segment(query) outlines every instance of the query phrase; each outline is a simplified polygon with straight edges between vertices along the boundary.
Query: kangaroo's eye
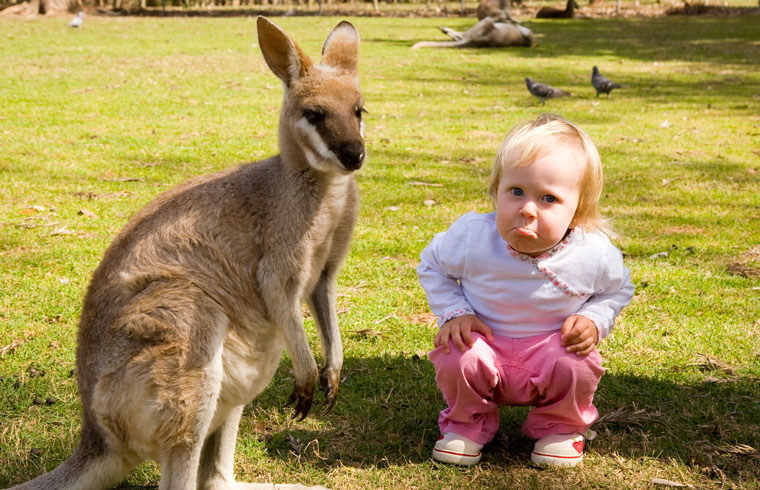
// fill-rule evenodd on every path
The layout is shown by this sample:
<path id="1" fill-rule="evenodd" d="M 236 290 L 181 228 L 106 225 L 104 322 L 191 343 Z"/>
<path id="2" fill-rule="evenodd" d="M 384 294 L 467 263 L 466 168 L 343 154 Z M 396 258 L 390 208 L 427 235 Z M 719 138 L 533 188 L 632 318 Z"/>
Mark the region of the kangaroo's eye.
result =
<path id="1" fill-rule="evenodd" d="M 303 116 L 309 123 L 313 125 L 323 121 L 326 115 L 321 111 L 309 109 L 304 109 Z"/>
<path id="2" fill-rule="evenodd" d="M 367 111 L 363 108 L 360 108 L 356 109 L 356 117 L 360 120 L 362 119 L 363 115 L 363 114 L 367 114 Z"/>

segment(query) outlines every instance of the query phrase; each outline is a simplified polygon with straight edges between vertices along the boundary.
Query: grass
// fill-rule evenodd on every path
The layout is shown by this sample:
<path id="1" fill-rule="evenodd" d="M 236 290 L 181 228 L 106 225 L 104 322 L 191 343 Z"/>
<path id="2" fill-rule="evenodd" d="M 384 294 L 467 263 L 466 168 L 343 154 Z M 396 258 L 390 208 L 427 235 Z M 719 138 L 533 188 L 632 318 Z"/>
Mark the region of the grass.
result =
<path id="1" fill-rule="evenodd" d="M 286 359 L 266 392 L 246 408 L 238 444 L 236 471 L 241 480 L 321 484 L 335 489 L 546 488 L 650 488 L 655 477 L 706 488 L 760 489 L 760 220 L 760 32 L 756 16 L 710 18 L 635 18 L 529 22 L 539 44 L 531 49 L 409 50 L 414 41 L 443 38 L 436 28 L 441 19 L 351 18 L 362 34 L 360 73 L 366 101 L 368 160 L 357 176 L 364 203 L 341 279 L 339 304 L 346 358 L 340 399 L 333 411 L 295 422 L 283 406 L 293 382 Z M 80 407 L 73 370 L 77 320 L 88 279 L 112 237 L 134 212 L 168 187 L 194 176 L 275 154 L 280 82 L 268 72 L 256 45 L 254 18 L 194 19 L 90 18 L 81 32 L 67 30 L 61 18 L 26 21 L 0 19 L 0 383 L 0 487 L 21 482 L 56 466 L 72 452 L 78 440 Z M 544 111 L 559 113 L 585 128 L 600 148 L 607 178 L 601 208 L 614 224 L 638 293 L 618 321 L 613 336 L 599 346 L 608 369 L 595 399 L 602 416 L 583 468 L 541 471 L 526 463 L 532 442 L 518 431 L 526 409 L 504 407 L 500 436 L 485 449 L 484 462 L 476 468 L 439 467 L 429 459 L 442 402 L 426 357 L 435 331 L 414 272 L 421 249 L 464 211 L 492 209 L 484 187 L 499 140 L 513 124 Z M 338 18 L 281 18 L 275 20 L 313 56 Z M 571 91 L 575 96 L 539 104 L 524 89 L 525 75 Z M 149 462 L 135 469 L 121 487 L 156 487 L 159 467 Z M 596 100 L 589 76 L 593 65 L 625 87 Z M 452 28 L 466 29 L 471 19 L 445 19 Z M 310 320 L 306 326 L 315 351 L 320 350 Z M 35 406 L 35 397 L 56 402 Z"/>

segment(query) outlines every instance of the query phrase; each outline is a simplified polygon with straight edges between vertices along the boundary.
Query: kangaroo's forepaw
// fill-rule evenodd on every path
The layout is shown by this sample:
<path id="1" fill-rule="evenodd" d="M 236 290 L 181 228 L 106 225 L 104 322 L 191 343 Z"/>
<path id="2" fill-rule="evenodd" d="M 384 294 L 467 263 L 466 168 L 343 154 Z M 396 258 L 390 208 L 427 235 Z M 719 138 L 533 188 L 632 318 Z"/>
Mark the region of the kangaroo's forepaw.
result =
<path id="1" fill-rule="evenodd" d="M 313 398 L 314 386 L 312 383 L 310 387 L 303 387 L 296 383 L 293 391 L 285 405 L 288 406 L 295 403 L 293 417 L 298 419 L 299 421 L 304 419 L 308 414 L 313 403 Z"/>
<path id="2" fill-rule="evenodd" d="M 333 369 L 323 368 L 320 373 L 319 379 L 320 385 L 325 391 L 325 413 L 329 412 L 335 404 L 337 399 L 340 379 L 340 369 Z"/>

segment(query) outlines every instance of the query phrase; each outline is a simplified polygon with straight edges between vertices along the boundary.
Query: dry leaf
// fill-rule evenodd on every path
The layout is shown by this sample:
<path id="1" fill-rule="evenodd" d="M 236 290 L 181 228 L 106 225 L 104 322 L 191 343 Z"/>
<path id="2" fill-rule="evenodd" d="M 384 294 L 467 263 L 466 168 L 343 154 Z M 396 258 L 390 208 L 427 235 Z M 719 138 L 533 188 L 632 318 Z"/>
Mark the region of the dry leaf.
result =
<path id="1" fill-rule="evenodd" d="M 21 345 L 21 341 L 17 339 L 14 339 L 11 343 L 5 346 L 1 347 L 0 348 L 0 358 L 2 358 L 5 354 L 9 354 L 14 352 L 15 351 L 17 347 Z"/>
<path id="2" fill-rule="evenodd" d="M 145 180 L 141 178 L 131 177 L 125 177 L 123 178 L 104 179 L 105 181 L 110 182 L 142 182 Z"/>
<path id="3" fill-rule="evenodd" d="M 300 456 L 303 449 L 303 443 L 300 439 L 294 438 L 291 434 L 287 434 L 285 438 L 293 452 L 298 456 Z"/>
<path id="4" fill-rule="evenodd" d="M 98 215 L 91 211 L 85 208 L 81 208 L 78 212 L 79 215 L 83 215 L 90 218 L 98 218 Z"/>
<path id="5" fill-rule="evenodd" d="M 51 235 L 55 236 L 60 235 L 69 235 L 74 234 L 74 231 L 73 231 L 69 229 L 65 226 L 61 226 L 54 229 L 51 233 Z"/>
<path id="6" fill-rule="evenodd" d="M 650 481 L 655 485 L 659 485 L 675 487 L 684 487 L 693 488 L 693 486 L 689 484 L 685 484 L 673 481 L 658 478 L 654 478 Z"/>

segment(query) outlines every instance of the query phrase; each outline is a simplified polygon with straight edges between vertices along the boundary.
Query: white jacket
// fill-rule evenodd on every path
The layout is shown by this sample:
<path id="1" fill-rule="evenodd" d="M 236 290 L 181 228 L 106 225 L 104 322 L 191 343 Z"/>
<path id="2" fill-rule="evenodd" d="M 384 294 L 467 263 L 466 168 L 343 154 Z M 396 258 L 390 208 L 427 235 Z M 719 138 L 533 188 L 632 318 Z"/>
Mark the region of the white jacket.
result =
<path id="1" fill-rule="evenodd" d="M 475 314 L 498 335 L 520 338 L 549 333 L 560 330 L 566 318 L 575 314 L 587 316 L 596 324 L 600 340 L 608 335 L 619 312 L 630 302 L 634 292 L 629 270 L 624 266 L 621 253 L 602 232 L 587 232 L 577 228 L 550 251 L 535 258 L 513 251 L 498 233 L 495 222 L 495 213 L 481 214 L 471 212 L 459 218 L 446 232 L 437 234 L 421 254 L 421 262 L 417 269 L 418 277 L 426 293 L 429 306 L 438 319 L 439 326 L 451 318 L 465 314 Z"/>

